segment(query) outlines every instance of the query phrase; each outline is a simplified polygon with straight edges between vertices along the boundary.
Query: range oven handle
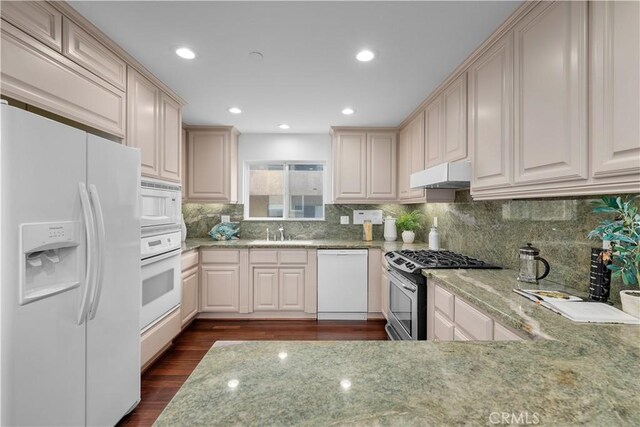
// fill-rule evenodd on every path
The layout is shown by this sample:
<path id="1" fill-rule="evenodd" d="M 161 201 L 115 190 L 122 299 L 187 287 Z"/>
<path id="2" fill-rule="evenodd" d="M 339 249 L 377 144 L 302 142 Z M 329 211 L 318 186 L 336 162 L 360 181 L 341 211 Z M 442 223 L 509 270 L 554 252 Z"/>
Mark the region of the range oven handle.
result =
<path id="1" fill-rule="evenodd" d="M 171 251 L 163 254 L 152 257 L 142 260 L 141 265 L 142 266 L 144 266 L 176 256 L 181 254 L 182 250 L 181 248 L 177 248 L 177 249 Z"/>
<path id="2" fill-rule="evenodd" d="M 400 283 L 403 288 L 413 293 L 415 293 L 417 289 L 416 288 L 415 286 L 408 286 L 405 284 L 404 283 Z"/>
<path id="3" fill-rule="evenodd" d="M 387 270 L 390 276 L 394 278 L 395 280 L 394 282 L 400 285 L 405 289 L 413 293 L 415 293 L 417 289 L 418 288 L 414 285 L 410 284 L 406 284 L 407 279 L 404 279 L 397 273 L 390 268 L 387 269 Z"/>

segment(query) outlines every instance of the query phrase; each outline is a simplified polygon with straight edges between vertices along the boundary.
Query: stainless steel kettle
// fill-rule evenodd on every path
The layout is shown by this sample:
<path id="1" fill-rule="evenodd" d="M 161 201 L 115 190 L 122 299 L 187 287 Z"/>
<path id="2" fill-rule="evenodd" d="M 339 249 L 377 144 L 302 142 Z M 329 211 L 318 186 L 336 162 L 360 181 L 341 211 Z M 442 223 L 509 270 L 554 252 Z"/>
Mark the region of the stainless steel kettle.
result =
<path id="1" fill-rule="evenodd" d="M 540 252 L 538 248 L 533 247 L 531 243 L 527 243 L 527 246 L 521 247 L 519 251 L 520 268 L 518 278 L 519 281 L 533 283 L 537 283 L 537 281 L 545 278 L 550 273 L 550 265 L 545 259 L 539 256 Z M 544 272 L 538 277 L 538 260 L 544 265 Z"/>

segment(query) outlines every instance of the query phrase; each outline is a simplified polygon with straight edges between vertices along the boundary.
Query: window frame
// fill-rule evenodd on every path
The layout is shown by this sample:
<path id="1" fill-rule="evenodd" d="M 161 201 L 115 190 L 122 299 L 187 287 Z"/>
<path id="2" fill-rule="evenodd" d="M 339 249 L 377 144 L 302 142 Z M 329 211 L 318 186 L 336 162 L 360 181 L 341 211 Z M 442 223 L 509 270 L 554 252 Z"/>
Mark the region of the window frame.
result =
<path id="1" fill-rule="evenodd" d="M 293 160 L 258 160 L 254 161 L 245 161 L 243 170 L 244 178 L 244 183 L 243 188 L 244 198 L 243 221 L 269 221 L 274 222 L 281 221 L 325 221 L 326 215 L 326 188 L 324 188 L 326 184 L 326 176 L 327 168 L 326 161 L 321 161 L 305 160 L 301 161 Z M 322 216 L 318 218 L 292 218 L 288 217 L 290 206 L 289 179 L 289 165 L 322 165 L 322 183 L 323 187 L 322 196 Z M 250 217 L 250 168 L 255 165 L 282 165 L 284 174 L 283 185 L 283 217 L 278 218 L 268 217 Z"/>

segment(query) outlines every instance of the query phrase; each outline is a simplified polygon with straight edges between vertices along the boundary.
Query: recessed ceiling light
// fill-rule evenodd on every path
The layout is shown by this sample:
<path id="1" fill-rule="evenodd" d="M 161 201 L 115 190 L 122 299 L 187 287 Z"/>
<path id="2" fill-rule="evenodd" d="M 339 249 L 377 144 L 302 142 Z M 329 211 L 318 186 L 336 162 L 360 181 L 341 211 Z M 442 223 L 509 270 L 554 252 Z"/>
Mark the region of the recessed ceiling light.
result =
<path id="1" fill-rule="evenodd" d="M 342 114 L 347 115 L 351 115 L 355 113 L 355 110 L 353 108 L 347 107 L 342 110 Z"/>
<path id="2" fill-rule="evenodd" d="M 366 62 L 370 61 L 375 58 L 375 54 L 373 51 L 369 50 L 361 50 L 356 56 L 357 60 L 361 61 L 362 62 Z"/>
<path id="3" fill-rule="evenodd" d="M 263 60 L 264 56 L 261 52 L 257 51 L 251 51 L 253 52 L 249 52 L 249 57 L 252 61 L 257 62 L 259 62 Z"/>
<path id="4" fill-rule="evenodd" d="M 196 55 L 194 51 L 186 47 L 181 47 L 176 49 L 176 54 L 180 57 L 186 59 L 193 59 L 197 56 Z"/>
<path id="5" fill-rule="evenodd" d="M 283 124 L 278 125 L 279 128 L 283 130 L 291 129 L 289 128 L 291 127 L 287 124 L 283 123 Z"/>
<path id="6" fill-rule="evenodd" d="M 228 108 L 228 111 L 233 114 L 238 114 L 242 113 L 242 110 L 238 107 L 232 107 Z"/>

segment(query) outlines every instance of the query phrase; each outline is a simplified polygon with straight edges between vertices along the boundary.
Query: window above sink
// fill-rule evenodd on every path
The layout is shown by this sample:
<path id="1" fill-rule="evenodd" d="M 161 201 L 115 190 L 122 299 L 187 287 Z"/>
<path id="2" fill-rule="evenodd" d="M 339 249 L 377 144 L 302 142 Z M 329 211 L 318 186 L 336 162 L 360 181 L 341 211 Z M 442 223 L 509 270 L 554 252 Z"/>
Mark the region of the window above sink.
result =
<path id="1" fill-rule="evenodd" d="M 325 166 L 324 162 L 299 162 L 271 161 L 267 162 L 245 162 L 245 195 L 244 220 L 272 220 L 276 221 L 296 220 L 324 220 L 324 180 Z"/>

